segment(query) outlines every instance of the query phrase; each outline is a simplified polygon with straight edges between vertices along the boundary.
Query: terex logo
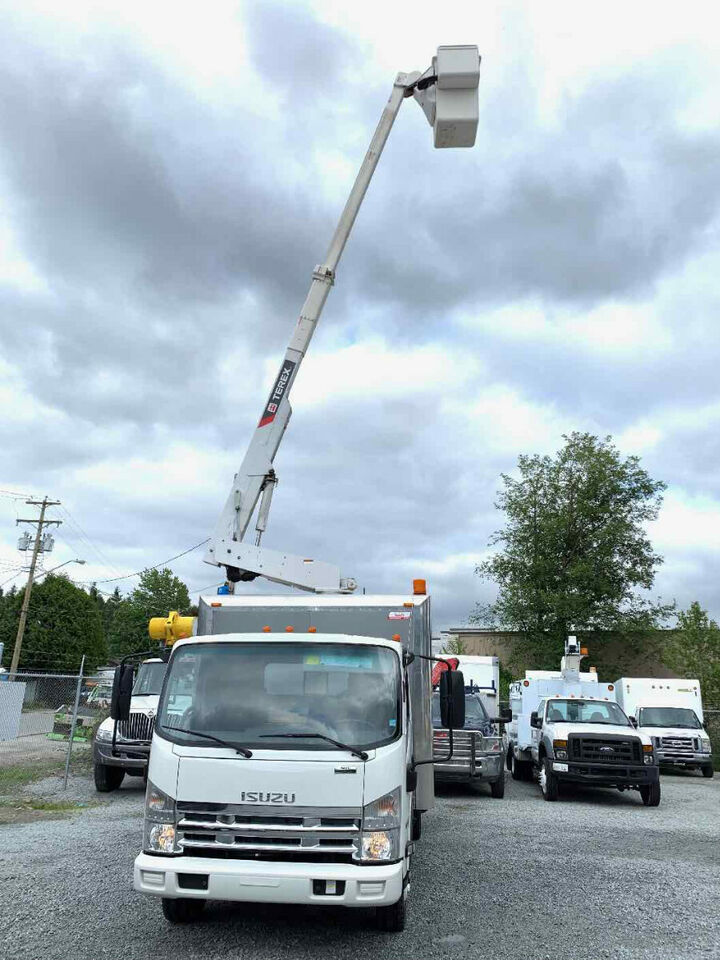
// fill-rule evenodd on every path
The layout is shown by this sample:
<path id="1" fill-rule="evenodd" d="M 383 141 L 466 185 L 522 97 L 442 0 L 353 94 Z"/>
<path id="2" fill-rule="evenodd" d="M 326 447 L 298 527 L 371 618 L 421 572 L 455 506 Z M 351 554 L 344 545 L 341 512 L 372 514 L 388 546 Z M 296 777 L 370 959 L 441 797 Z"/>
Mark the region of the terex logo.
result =
<path id="1" fill-rule="evenodd" d="M 296 797 L 295 793 L 290 794 L 277 792 L 249 792 L 243 791 L 240 796 L 242 802 L 251 803 L 279 803 L 290 804 L 294 803 Z"/>
<path id="2" fill-rule="evenodd" d="M 286 360 L 283 364 L 277 377 L 264 411 L 258 425 L 260 427 L 267 425 L 273 421 L 288 384 L 293 374 L 296 365 L 296 361 Z"/>

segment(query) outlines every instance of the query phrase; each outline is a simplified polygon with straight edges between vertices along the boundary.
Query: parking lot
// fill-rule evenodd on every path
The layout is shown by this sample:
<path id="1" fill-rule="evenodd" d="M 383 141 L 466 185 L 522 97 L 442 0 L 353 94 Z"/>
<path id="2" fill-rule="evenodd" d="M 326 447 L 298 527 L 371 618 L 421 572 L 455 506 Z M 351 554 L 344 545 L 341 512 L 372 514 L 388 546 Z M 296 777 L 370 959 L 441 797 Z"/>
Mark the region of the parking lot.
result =
<path id="1" fill-rule="evenodd" d="M 380 934 L 364 912 L 211 903 L 202 921 L 191 927 L 170 927 L 164 922 L 158 903 L 134 893 L 131 884 L 132 862 L 140 843 L 143 791 L 141 780 L 127 780 L 120 791 L 97 805 L 36 822 L 0 826 L 0 889 L 15 895 L 0 897 L 0 954 L 42 960 L 194 958 L 365 958 L 486 957 L 525 960 L 600 958 L 652 958 L 658 960 L 720 956 L 720 778 L 709 782 L 688 773 L 663 776 L 663 804 L 657 809 L 643 808 L 637 794 L 577 789 L 555 804 L 543 802 L 535 784 L 509 782 L 502 802 L 458 787 L 443 787 L 434 812 L 426 817 L 413 866 L 410 921 L 404 935 Z M 87 776 L 72 781 L 67 797 L 80 803 L 98 800 Z M 48 779 L 23 788 L 34 797 L 61 797 L 56 780 Z"/>

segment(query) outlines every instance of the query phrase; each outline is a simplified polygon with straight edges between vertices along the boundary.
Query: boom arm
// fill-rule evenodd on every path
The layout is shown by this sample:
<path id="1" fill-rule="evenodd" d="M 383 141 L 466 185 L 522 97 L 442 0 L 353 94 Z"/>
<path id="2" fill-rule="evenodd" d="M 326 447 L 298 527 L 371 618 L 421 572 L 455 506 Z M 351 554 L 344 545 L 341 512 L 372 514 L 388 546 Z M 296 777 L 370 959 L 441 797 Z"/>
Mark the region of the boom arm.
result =
<path id="1" fill-rule="evenodd" d="M 404 98 L 414 94 L 435 129 L 436 146 L 472 146 L 477 126 L 477 88 L 479 73 L 479 58 L 476 47 L 440 47 L 432 67 L 423 75 L 398 73 L 391 93 L 347 201 L 323 263 L 315 267 L 309 291 L 279 371 L 206 551 L 205 562 L 226 567 L 230 583 L 263 576 L 271 581 L 315 592 L 352 592 L 356 586 L 355 580 L 341 578 L 339 569 L 331 565 L 260 548 L 277 479 L 273 466 L 274 460 L 292 412 L 289 396 L 335 278 L 335 272 L 373 174 Z M 259 501 L 255 545 L 242 542 Z M 444 80 L 448 84 L 443 103 L 440 92 L 430 89 L 436 82 L 441 88 Z M 468 108 L 468 92 L 474 93 L 474 115 Z"/>

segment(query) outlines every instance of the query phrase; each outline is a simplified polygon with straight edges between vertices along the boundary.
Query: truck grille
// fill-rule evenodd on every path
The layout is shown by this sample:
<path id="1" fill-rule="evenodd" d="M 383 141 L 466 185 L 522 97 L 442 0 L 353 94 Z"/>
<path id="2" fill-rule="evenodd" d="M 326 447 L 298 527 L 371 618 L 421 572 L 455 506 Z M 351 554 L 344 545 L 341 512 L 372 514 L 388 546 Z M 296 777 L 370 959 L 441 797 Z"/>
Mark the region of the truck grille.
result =
<path id="1" fill-rule="evenodd" d="M 127 721 L 118 721 L 117 726 L 117 733 L 119 738 L 132 741 L 151 742 L 154 729 L 154 717 L 148 717 L 145 713 L 133 712 Z"/>
<path id="2" fill-rule="evenodd" d="M 659 741 L 659 749 L 663 751 L 664 758 L 681 759 L 685 757 L 692 757 L 693 753 L 700 750 L 699 742 L 695 738 L 687 737 L 672 736 L 668 737 L 655 738 Z"/>
<path id="3" fill-rule="evenodd" d="M 290 815 L 279 815 L 281 811 L 266 806 L 244 805 L 198 804 L 191 802 L 179 802 L 177 806 L 180 819 L 178 824 L 179 842 L 185 855 L 192 856 L 263 860 L 291 860 L 309 862 L 351 862 L 360 836 L 362 811 L 354 808 L 342 809 L 295 808 Z"/>
<path id="4" fill-rule="evenodd" d="M 478 731 L 465 731 L 453 731 L 453 755 L 450 760 L 437 762 L 436 766 L 441 767 L 447 771 L 455 770 L 459 772 L 469 770 L 470 774 L 474 776 L 476 769 L 476 758 L 499 753 L 501 749 L 501 742 L 499 737 L 485 737 Z M 449 750 L 449 738 L 446 730 L 436 730 L 433 734 L 433 756 L 437 758 L 446 756 Z"/>
<path id="5" fill-rule="evenodd" d="M 642 763 L 641 743 L 638 738 L 633 737 L 629 738 L 598 735 L 569 735 L 569 752 L 570 760 L 578 762 L 589 762 L 595 764 L 613 764 Z"/>

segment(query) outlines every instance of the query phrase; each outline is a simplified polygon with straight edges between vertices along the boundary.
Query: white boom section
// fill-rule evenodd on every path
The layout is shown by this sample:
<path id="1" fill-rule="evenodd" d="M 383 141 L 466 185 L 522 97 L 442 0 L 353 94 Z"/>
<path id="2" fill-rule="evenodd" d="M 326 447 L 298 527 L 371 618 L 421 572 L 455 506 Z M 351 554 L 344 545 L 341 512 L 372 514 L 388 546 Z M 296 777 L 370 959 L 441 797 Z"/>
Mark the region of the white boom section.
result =
<path id="1" fill-rule="evenodd" d="M 377 164 L 404 98 L 414 94 L 434 127 L 437 146 L 472 146 L 477 128 L 477 88 L 479 76 L 479 56 L 476 47 L 440 47 L 431 69 L 423 75 L 399 73 L 343 211 L 323 263 L 315 267 L 310 288 L 279 371 L 206 551 L 204 562 L 227 567 L 229 581 L 250 580 L 260 576 L 277 583 L 315 592 L 349 593 L 357 587 L 354 579 L 341 577 L 339 567 L 260 548 L 260 540 L 265 529 L 272 496 L 277 478 L 273 468 L 274 459 L 291 415 L 289 395 L 335 278 L 335 272 Z M 429 85 L 447 85 L 448 107 L 441 109 L 440 100 L 431 107 L 426 102 Z M 260 498 L 255 544 L 245 544 L 243 539 Z M 468 107 L 468 91 L 475 97 L 474 127 L 472 112 Z"/>

